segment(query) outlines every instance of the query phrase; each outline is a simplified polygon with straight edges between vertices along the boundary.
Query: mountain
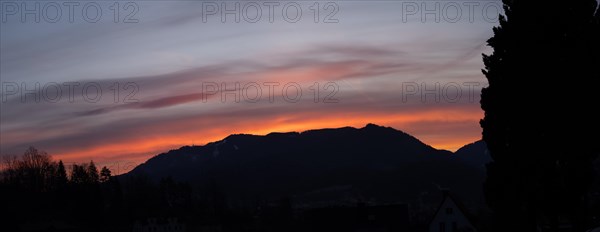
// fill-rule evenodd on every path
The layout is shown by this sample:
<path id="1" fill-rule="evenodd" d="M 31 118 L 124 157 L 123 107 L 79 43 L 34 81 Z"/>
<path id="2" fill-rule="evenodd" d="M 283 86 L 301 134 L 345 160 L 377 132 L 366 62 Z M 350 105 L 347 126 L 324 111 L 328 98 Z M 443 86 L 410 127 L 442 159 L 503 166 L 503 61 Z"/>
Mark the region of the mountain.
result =
<path id="1" fill-rule="evenodd" d="M 485 165 L 493 160 L 492 159 L 487 148 L 487 146 L 484 141 L 480 140 L 473 143 L 464 146 L 459 149 L 455 152 L 455 156 L 466 164 L 479 169 L 485 172 Z"/>
<path id="2" fill-rule="evenodd" d="M 311 205 L 363 201 L 390 202 L 414 202 L 424 195 L 438 193 L 440 187 L 447 188 L 466 199 L 476 202 L 482 201 L 481 184 L 484 179 L 484 172 L 464 159 L 472 159 L 471 150 L 478 150 L 481 145 L 475 145 L 461 149 L 461 159 L 449 151 L 436 149 L 401 131 L 392 128 L 369 124 L 362 128 L 342 127 L 344 128 L 311 130 L 303 132 L 273 133 L 263 136 L 242 134 L 231 135 L 220 141 L 209 143 L 203 146 L 187 146 L 158 155 L 135 168 L 124 176 L 144 176 L 156 181 L 169 176 L 176 180 L 187 182 L 198 188 L 215 188 L 234 200 L 253 199 L 276 200 L 286 197 L 292 198 L 296 203 Z"/>

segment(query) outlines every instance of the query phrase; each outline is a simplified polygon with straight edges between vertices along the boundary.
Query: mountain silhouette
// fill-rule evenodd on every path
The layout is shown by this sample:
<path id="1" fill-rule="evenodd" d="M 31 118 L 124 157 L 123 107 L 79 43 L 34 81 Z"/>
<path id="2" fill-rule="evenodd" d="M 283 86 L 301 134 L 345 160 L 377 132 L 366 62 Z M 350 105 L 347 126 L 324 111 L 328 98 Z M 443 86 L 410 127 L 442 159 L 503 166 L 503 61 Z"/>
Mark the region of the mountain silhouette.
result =
<path id="1" fill-rule="evenodd" d="M 487 148 L 487 146 L 484 141 L 480 140 L 473 143 L 464 146 L 459 149 L 455 152 L 455 156 L 462 161 L 471 166 L 479 169 L 485 172 L 486 164 L 492 161 L 492 159 Z"/>
<path id="2" fill-rule="evenodd" d="M 264 136 L 241 134 L 231 135 L 220 141 L 209 143 L 203 146 L 186 146 L 155 156 L 123 176 L 145 176 L 155 181 L 168 177 L 188 183 L 200 188 L 211 186 L 226 194 L 229 199 L 254 199 L 275 200 L 290 196 L 296 203 L 309 205 L 322 204 L 339 204 L 359 201 L 392 202 L 413 202 L 426 193 L 438 193 L 440 187 L 447 188 L 476 204 L 482 202 L 483 198 L 480 186 L 485 177 L 484 169 L 479 168 L 487 158 L 479 158 L 477 154 L 483 155 L 485 148 L 480 141 L 464 147 L 455 154 L 449 151 L 436 149 L 401 131 L 392 128 L 369 124 L 362 128 L 342 127 L 344 128 L 311 130 L 303 132 L 273 133 Z"/>

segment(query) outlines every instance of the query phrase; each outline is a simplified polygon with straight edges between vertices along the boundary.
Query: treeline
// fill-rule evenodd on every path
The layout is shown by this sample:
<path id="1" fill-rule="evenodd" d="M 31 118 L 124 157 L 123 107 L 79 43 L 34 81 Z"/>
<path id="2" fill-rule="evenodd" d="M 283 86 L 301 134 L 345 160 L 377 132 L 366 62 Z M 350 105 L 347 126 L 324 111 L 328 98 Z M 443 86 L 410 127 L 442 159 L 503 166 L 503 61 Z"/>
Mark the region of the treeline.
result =
<path id="1" fill-rule="evenodd" d="M 1 231 L 131 231 L 135 222 L 144 222 L 151 218 L 178 218 L 180 222 L 185 223 L 188 229 L 216 226 L 225 231 L 252 231 L 274 225 L 282 228 L 281 215 L 291 215 L 291 208 L 282 206 L 257 199 L 244 202 L 229 200 L 216 181 L 191 187 L 190 183 L 178 182 L 169 177 L 155 182 L 143 176 L 134 176 L 128 177 L 112 176 L 110 170 L 104 166 L 99 172 L 94 162 L 75 164 L 65 166 L 61 160 L 56 161 L 46 153 L 31 147 L 18 157 L 4 157 L 3 166 L 0 170 L 0 206 L 1 210 L 0 223 L 2 227 Z"/>
<path id="2" fill-rule="evenodd" d="M 7 220 L 2 224 L 15 231 L 24 226 L 31 230 L 57 227 L 57 222 L 64 227 L 77 227 L 83 224 L 88 225 L 112 218 L 111 214 L 122 209 L 122 195 L 121 187 L 117 179 L 111 176 L 111 171 L 105 166 L 99 171 L 93 161 L 89 163 L 73 164 L 69 173 L 61 160 L 55 161 L 45 152 L 29 147 L 21 157 L 4 157 L 3 164 L 0 174 L 0 200 L 3 210 L 2 220 Z"/>
<path id="3" fill-rule="evenodd" d="M 21 157 L 4 157 L 4 164 L 5 168 L 2 172 L 2 180 L 3 184 L 8 185 L 24 190 L 35 192 L 49 192 L 61 190 L 69 184 L 78 185 L 93 185 L 111 180 L 111 172 L 107 167 L 103 167 L 100 173 L 92 160 L 89 164 L 84 163 L 80 164 L 73 164 L 70 175 L 68 175 L 62 160 L 53 161 L 50 155 L 33 147 L 29 147 Z"/>

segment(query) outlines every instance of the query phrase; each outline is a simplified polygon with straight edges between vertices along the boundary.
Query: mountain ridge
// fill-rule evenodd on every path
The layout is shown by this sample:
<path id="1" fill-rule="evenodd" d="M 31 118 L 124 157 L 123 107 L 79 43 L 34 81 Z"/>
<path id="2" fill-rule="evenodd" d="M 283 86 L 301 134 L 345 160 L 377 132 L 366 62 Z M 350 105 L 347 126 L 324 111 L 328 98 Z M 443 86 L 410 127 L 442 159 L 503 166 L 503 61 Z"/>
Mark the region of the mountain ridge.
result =
<path id="1" fill-rule="evenodd" d="M 371 123 L 367 123 L 363 128 L 358 128 L 347 126 L 336 128 L 332 128 L 310 129 L 305 131 L 299 132 L 294 131 L 288 132 L 271 132 L 267 134 L 263 135 L 247 134 L 248 133 L 231 134 L 220 140 L 216 141 L 209 142 L 204 145 L 186 145 L 176 149 L 169 150 L 168 152 L 164 152 L 154 156 L 138 166 L 142 165 L 150 161 L 159 156 L 167 155 L 170 153 L 180 151 L 189 151 L 190 148 L 197 148 L 210 146 L 221 143 L 224 141 L 241 137 L 260 137 L 283 136 L 297 136 L 308 133 L 328 132 L 332 131 L 341 130 L 350 130 L 373 129 L 383 129 L 396 131 L 408 136 L 416 140 L 420 143 L 433 149 L 437 148 L 435 148 L 421 141 L 417 138 L 407 133 L 397 129 L 390 127 L 381 126 Z M 436 149 L 441 151 L 448 151 L 446 150 L 442 149 Z M 132 171 L 136 169 L 134 168 Z"/>
<path id="2" fill-rule="evenodd" d="M 264 135 L 232 134 L 219 141 L 211 142 L 201 146 L 185 146 L 155 156 L 122 176 L 146 176 L 155 181 L 167 177 L 171 177 L 177 180 L 206 186 L 211 183 L 218 183 L 222 191 L 235 195 L 246 196 L 260 196 L 270 200 L 291 195 L 301 202 L 334 201 L 344 198 L 375 199 L 382 202 L 401 201 L 412 201 L 424 192 L 434 192 L 437 185 L 454 188 L 468 198 L 480 200 L 480 189 L 471 187 L 480 185 L 484 178 L 484 172 L 450 151 L 437 149 L 402 131 L 373 124 L 368 124 L 361 128 L 347 127 L 310 130 L 299 132 L 274 132 Z"/>

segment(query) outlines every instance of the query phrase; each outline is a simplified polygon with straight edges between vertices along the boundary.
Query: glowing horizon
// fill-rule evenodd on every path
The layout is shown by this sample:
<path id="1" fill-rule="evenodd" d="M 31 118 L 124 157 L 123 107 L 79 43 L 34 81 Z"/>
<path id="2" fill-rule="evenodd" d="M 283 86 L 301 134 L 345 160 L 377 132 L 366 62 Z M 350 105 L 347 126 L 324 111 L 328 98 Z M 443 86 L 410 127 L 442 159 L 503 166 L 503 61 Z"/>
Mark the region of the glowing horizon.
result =
<path id="1" fill-rule="evenodd" d="M 340 10 L 335 16 L 338 21 L 315 23 L 308 8 L 302 21 L 293 23 L 279 15 L 272 21 L 223 23 L 218 13 L 207 18 L 201 14 L 201 2 L 140 1 L 135 3 L 139 10 L 133 23 L 113 22 L 111 16 L 93 24 L 86 21 L 47 23 L 28 23 L 10 15 L 0 28 L 0 77 L 2 98 L 0 116 L 0 155 L 20 155 L 28 146 L 33 146 L 67 162 L 130 162 L 138 164 L 157 154 L 186 145 L 200 145 L 219 140 L 231 134 L 263 134 L 350 126 L 359 128 L 371 123 L 401 130 L 436 148 L 453 151 L 480 138 L 479 120 L 484 116 L 479 104 L 479 95 L 486 82 L 480 70 L 483 66 L 480 54 L 489 52 L 485 45 L 495 23 L 480 14 L 455 22 L 429 20 L 424 23 L 418 13 L 409 17 L 398 13 L 402 2 L 387 1 L 375 3 L 360 1 L 335 2 Z M 94 99 L 96 88 L 102 90 L 98 99 Z M 69 83 L 78 83 L 70 93 Z M 55 88 L 61 88 L 62 98 L 57 95 Z M 309 3 L 301 1 L 300 7 L 309 7 Z M 101 3 L 100 7 L 109 7 L 109 3 Z M 296 87 L 303 91 L 297 96 Z"/>

